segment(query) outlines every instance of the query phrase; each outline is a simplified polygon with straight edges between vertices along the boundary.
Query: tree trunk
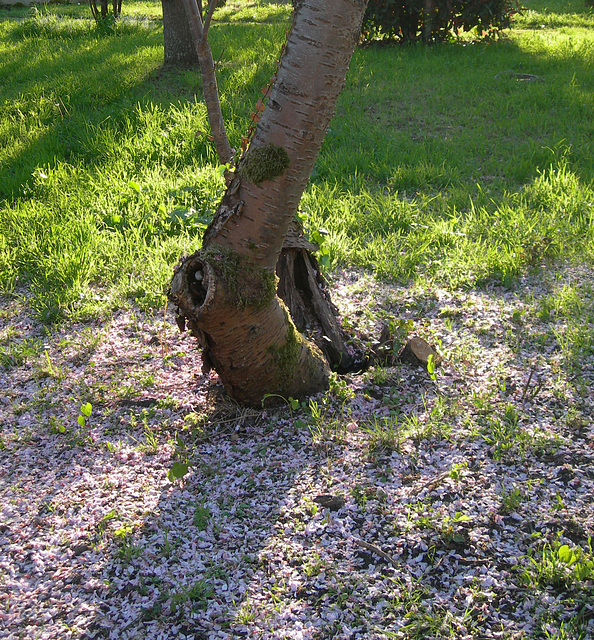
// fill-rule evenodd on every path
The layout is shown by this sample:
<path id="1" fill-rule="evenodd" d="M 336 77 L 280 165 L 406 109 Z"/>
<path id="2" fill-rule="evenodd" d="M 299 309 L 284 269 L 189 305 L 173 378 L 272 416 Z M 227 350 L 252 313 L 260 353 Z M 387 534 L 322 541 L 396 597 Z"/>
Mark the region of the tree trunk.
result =
<path id="1" fill-rule="evenodd" d="M 297 331 L 284 303 L 277 297 L 275 269 L 287 234 L 318 154 L 337 101 L 359 33 L 366 2 L 362 0 L 304 0 L 298 5 L 272 92 L 245 157 L 241 159 L 234 176 L 205 235 L 202 249 L 183 261 L 176 269 L 170 290 L 170 298 L 180 308 L 180 314 L 202 346 L 205 367 L 214 367 L 231 395 L 240 402 L 255 405 L 268 394 L 296 398 L 322 390 L 328 383 L 329 367 L 320 350 Z M 314 295 L 319 288 L 305 263 L 303 281 Z"/>
<path id="2" fill-rule="evenodd" d="M 189 27 L 184 5 L 182 0 L 162 0 L 164 43 L 164 61 L 166 64 L 181 65 L 193 65 L 198 63 L 198 57 Z"/>

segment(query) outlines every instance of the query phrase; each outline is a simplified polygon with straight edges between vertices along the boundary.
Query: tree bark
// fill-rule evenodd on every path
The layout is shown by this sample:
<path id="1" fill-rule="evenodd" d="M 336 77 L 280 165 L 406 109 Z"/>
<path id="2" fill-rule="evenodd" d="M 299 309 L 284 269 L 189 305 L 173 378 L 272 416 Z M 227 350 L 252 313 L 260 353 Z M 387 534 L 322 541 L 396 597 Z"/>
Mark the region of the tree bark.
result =
<path id="1" fill-rule="evenodd" d="M 180 324 L 187 324 L 202 346 L 205 368 L 214 367 L 231 395 L 240 402 L 256 405 L 268 394 L 298 398 L 321 390 L 328 385 L 329 367 L 320 350 L 298 332 L 285 305 L 276 294 L 275 270 L 285 239 L 318 154 L 344 82 L 350 60 L 358 39 L 366 2 L 362 0 L 303 0 L 297 8 L 273 89 L 248 151 L 240 161 L 234 176 L 205 235 L 202 249 L 185 260 L 176 268 L 170 289 L 170 297 L 180 310 Z M 305 264 L 305 279 L 311 292 L 320 288 Z"/>
<path id="2" fill-rule="evenodd" d="M 363 365 L 363 355 L 356 350 L 347 348 L 347 336 L 337 320 L 338 311 L 332 303 L 314 253 L 319 248 L 305 239 L 298 224 L 294 223 L 289 228 L 276 268 L 278 279 L 277 294 L 285 304 L 297 329 L 312 339 L 325 356 L 332 370 L 342 373 L 356 369 Z"/>
<path id="3" fill-rule="evenodd" d="M 211 0 L 205 25 L 203 24 L 201 4 L 194 0 L 182 0 L 184 6 L 187 23 L 196 52 L 201 73 L 203 92 L 207 109 L 209 122 L 220 162 L 225 165 L 232 161 L 233 155 L 225 129 L 220 102 L 212 53 L 207 38 L 208 29 L 213 12 L 217 5 L 217 0 Z"/>
<path id="4" fill-rule="evenodd" d="M 162 0 L 164 43 L 164 62 L 167 64 L 188 66 L 198 64 L 198 57 L 189 27 L 183 2 L 183 0 Z"/>

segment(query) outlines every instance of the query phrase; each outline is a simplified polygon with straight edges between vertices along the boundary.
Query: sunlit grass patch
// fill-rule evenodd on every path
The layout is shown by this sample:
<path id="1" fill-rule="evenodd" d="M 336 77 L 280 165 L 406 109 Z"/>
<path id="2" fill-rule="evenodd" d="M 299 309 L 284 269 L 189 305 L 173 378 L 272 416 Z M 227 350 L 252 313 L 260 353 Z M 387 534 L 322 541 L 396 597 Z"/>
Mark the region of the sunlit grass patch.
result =
<path id="1" fill-rule="evenodd" d="M 591 35 L 592 14 L 574 1 L 545 8 L 533 5 L 504 39 L 486 45 L 465 41 L 427 48 L 369 48 L 356 51 L 346 86 L 302 204 L 310 232 L 323 240 L 323 267 L 345 264 L 366 268 L 379 277 L 404 282 L 415 279 L 457 288 L 499 283 L 510 286 L 521 273 L 561 258 L 594 259 L 593 188 L 594 169 L 591 136 L 593 41 Z M 111 32 L 99 32 L 86 6 L 55 5 L 36 12 L 18 8 L 0 15 L 0 78 L 10 79 L 0 111 L 0 163 L 2 167 L 0 241 L 0 288 L 7 293 L 22 284 L 32 292 L 31 304 L 47 320 L 90 314 L 135 300 L 146 306 L 161 306 L 171 267 L 180 255 L 195 248 L 222 192 L 196 69 L 164 69 L 160 3 L 128 2 L 123 17 Z M 269 82 L 290 20 L 291 4 L 229 2 L 217 12 L 211 35 L 225 117 L 232 145 L 238 148 L 261 87 Z M 522 73 L 537 79 L 520 80 Z"/>
<path id="2" fill-rule="evenodd" d="M 529 562 L 520 574 L 525 584 L 535 587 L 545 588 L 549 586 L 556 588 L 586 587 L 591 584 L 594 577 L 594 559 L 590 539 L 586 550 L 573 545 L 561 544 L 558 540 L 551 543 L 545 542 L 539 551 L 531 552 L 526 558 Z"/>

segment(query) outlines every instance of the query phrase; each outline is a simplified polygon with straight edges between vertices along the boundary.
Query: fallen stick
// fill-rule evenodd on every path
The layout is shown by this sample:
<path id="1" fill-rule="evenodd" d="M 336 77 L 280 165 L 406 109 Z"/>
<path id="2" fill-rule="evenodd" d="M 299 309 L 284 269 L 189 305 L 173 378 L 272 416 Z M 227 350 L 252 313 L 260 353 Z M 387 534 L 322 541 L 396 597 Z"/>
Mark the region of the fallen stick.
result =
<path id="1" fill-rule="evenodd" d="M 349 538 L 357 545 L 365 549 L 374 553 L 385 560 L 391 564 L 395 567 L 398 566 L 394 558 L 377 546 L 360 539 L 353 537 Z"/>

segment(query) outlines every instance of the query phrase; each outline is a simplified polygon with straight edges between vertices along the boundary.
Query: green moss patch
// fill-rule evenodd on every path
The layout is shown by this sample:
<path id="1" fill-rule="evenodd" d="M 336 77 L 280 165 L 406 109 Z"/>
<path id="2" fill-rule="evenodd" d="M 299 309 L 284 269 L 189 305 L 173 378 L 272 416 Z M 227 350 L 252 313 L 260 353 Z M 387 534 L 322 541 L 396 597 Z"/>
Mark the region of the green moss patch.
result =
<path id="1" fill-rule="evenodd" d="M 302 337 L 296 330 L 292 322 L 289 320 L 287 333 L 285 343 L 279 347 L 273 346 L 269 347 L 269 351 L 273 354 L 280 370 L 285 376 L 289 376 L 297 367 L 301 346 Z"/>
<path id="2" fill-rule="evenodd" d="M 232 250 L 214 246 L 210 246 L 201 253 L 201 258 L 210 265 L 225 284 L 230 295 L 232 301 L 239 308 L 253 307 L 259 309 L 267 307 L 272 301 L 276 294 L 277 286 L 277 279 L 275 273 L 252 263 L 248 258 Z"/>
<path id="3" fill-rule="evenodd" d="M 289 157 L 285 149 L 281 147 L 271 144 L 256 148 L 250 150 L 243 161 L 240 167 L 240 172 L 243 178 L 255 184 L 258 184 L 266 180 L 270 180 L 282 174 L 289 166 L 290 162 Z"/>

